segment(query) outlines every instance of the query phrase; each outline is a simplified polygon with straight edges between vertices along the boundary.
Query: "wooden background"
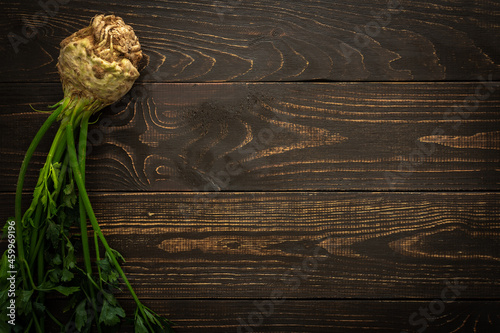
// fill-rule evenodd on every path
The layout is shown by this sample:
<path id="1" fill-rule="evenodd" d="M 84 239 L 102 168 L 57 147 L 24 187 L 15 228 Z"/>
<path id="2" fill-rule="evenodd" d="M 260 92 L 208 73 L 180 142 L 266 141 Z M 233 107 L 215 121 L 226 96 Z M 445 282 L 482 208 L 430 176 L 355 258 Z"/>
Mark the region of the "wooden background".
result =
<path id="1" fill-rule="evenodd" d="M 369 1 L 129 1 L 14 1 L 0 4 L 1 25 L 0 100 L 0 219 L 13 215 L 15 182 L 22 157 L 36 131 L 47 116 L 30 110 L 29 104 L 41 109 L 63 98 L 56 68 L 59 41 L 87 24 L 96 13 L 114 13 L 133 26 L 150 61 L 134 88 L 121 102 L 105 109 L 92 129 L 87 181 L 93 205 L 108 242 L 128 259 L 125 269 L 140 297 L 154 309 L 177 323 L 176 332 L 418 332 L 494 332 L 500 330 L 500 193 L 500 39 L 500 2 L 491 0 Z M 49 143 L 45 141 L 34 158 L 26 187 L 31 190 Z M 458 299 L 443 304 L 439 301 L 451 282 L 458 284 Z M 7 36 L 22 36 L 16 51 Z M 119 296 L 128 305 L 128 294 Z"/>

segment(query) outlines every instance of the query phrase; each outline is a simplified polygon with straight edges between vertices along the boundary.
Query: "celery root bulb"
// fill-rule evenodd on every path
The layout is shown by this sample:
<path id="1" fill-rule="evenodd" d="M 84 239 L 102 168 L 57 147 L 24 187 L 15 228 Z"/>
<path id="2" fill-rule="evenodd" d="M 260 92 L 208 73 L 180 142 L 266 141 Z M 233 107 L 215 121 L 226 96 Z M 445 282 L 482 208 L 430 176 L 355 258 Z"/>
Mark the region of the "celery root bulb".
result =
<path id="1" fill-rule="evenodd" d="M 112 15 L 98 15 L 93 18 L 89 26 L 80 30 L 63 40 L 60 44 L 61 48 L 57 66 L 59 71 L 65 96 L 75 96 L 82 97 L 94 102 L 101 108 L 111 104 L 123 97 L 130 89 L 139 75 L 138 66 L 143 56 L 140 43 L 132 28 L 119 17 Z"/>

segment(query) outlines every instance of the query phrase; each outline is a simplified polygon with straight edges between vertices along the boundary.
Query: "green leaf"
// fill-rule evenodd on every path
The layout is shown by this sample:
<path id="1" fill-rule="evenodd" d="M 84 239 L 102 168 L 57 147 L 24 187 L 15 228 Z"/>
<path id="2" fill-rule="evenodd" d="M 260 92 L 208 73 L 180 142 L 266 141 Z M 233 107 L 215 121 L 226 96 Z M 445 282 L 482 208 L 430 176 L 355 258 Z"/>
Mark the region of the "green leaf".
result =
<path id="1" fill-rule="evenodd" d="M 55 255 L 51 257 L 50 261 L 53 266 L 58 265 L 59 265 L 63 262 L 62 261 L 61 257 L 59 253 L 55 254 Z"/>
<path id="2" fill-rule="evenodd" d="M 38 288 L 39 290 L 44 291 L 53 290 L 55 285 L 53 281 L 49 281 L 45 280 Z M 59 271 L 60 273 L 60 270 L 56 270 L 54 271 Z"/>
<path id="3" fill-rule="evenodd" d="M 147 329 L 141 316 L 137 315 L 135 319 L 135 323 L 134 328 L 135 333 L 149 333 Z"/>
<path id="4" fill-rule="evenodd" d="M 80 332 L 87 321 L 86 301 L 87 300 L 82 300 L 76 308 L 75 313 L 76 314 L 75 319 L 76 328 L 77 328 L 79 332 Z"/>
<path id="5" fill-rule="evenodd" d="M 35 290 L 21 290 L 19 293 L 19 301 L 22 302 L 28 302 L 32 295 L 34 291 Z"/>
<path id="6" fill-rule="evenodd" d="M 50 220 L 48 220 L 48 224 L 46 232 L 46 238 L 51 241 L 52 244 L 54 248 L 57 248 L 59 240 L 60 230 L 54 222 Z"/>
<path id="7" fill-rule="evenodd" d="M 161 324 L 156 317 L 155 314 L 150 311 L 149 310 L 148 308 L 144 308 L 144 312 L 148 318 L 150 322 L 154 323 L 159 326 L 161 326 Z"/>
<path id="8" fill-rule="evenodd" d="M 45 311 L 46 307 L 43 303 L 37 302 L 33 302 L 33 308 L 39 313 L 43 313 Z"/>
<path id="9" fill-rule="evenodd" d="M 112 326 L 118 324 L 120 321 L 120 317 L 123 318 L 125 317 L 125 313 L 123 309 L 119 306 L 114 306 L 110 304 L 107 300 L 104 300 L 99 319 L 99 323 L 104 323 L 105 325 Z"/>
<path id="10" fill-rule="evenodd" d="M 105 280 L 106 280 L 110 283 L 112 283 L 117 282 L 119 277 L 119 273 L 115 270 L 117 269 L 113 269 L 108 272 L 103 274 Z"/>
<path id="11" fill-rule="evenodd" d="M 122 260 L 120 261 L 125 262 L 125 259 L 124 258 L 117 250 L 111 249 L 112 254 L 114 255 L 117 260 Z M 109 258 L 110 262 L 111 260 L 110 256 L 108 252 L 106 252 L 106 256 Z"/>
<path id="12" fill-rule="evenodd" d="M 72 287 L 58 286 L 54 288 L 52 288 L 65 296 L 68 296 L 75 292 L 79 291 L 81 289 L 78 287 Z"/>
<path id="13" fill-rule="evenodd" d="M 57 217 L 59 222 L 60 221 L 65 221 L 67 219 L 67 215 L 64 209 L 61 208 L 64 208 L 63 205 L 61 205 L 58 210 Z"/>
<path id="14" fill-rule="evenodd" d="M 111 269 L 111 265 L 108 259 L 102 259 L 97 262 L 98 266 L 102 269 L 103 272 L 109 272 Z"/>
<path id="15" fill-rule="evenodd" d="M 66 305 L 62 310 L 63 313 L 67 312 L 75 308 L 78 302 L 81 301 L 81 297 L 78 297 L 83 293 L 74 293 L 69 299 L 66 303 Z"/>
<path id="16" fill-rule="evenodd" d="M 8 230 L 11 221 L 15 221 L 14 217 L 9 217 L 3 227 L 2 239 L 7 237 L 8 235 Z"/>
<path id="17" fill-rule="evenodd" d="M 109 304 L 114 306 L 118 305 L 118 303 L 114 295 L 113 294 L 108 292 L 104 290 L 102 290 L 102 293 Z"/>
<path id="18" fill-rule="evenodd" d="M 26 221 L 28 221 L 32 227 L 36 227 L 33 220 L 32 216 L 35 210 L 36 206 L 35 202 L 33 202 L 31 206 L 27 209 L 21 220 L 22 220 L 22 223 L 23 227 L 27 227 Z"/>
<path id="19" fill-rule="evenodd" d="M 47 206 L 47 195 L 45 192 L 41 197 L 41 199 L 40 200 L 44 208 L 48 207 Z"/>
<path id="20" fill-rule="evenodd" d="M 33 197 L 33 203 L 35 206 L 38 202 L 44 188 L 44 187 L 43 183 L 38 183 L 40 184 L 37 184 L 34 190 Z"/>
<path id="21" fill-rule="evenodd" d="M 77 194 L 75 193 L 75 189 L 73 179 L 71 179 L 70 183 L 65 186 L 63 192 L 63 205 L 67 207 L 72 208 L 74 207 L 77 201 Z"/>
<path id="22" fill-rule="evenodd" d="M 17 309 L 18 310 L 20 314 L 27 314 L 31 312 L 32 310 L 32 305 L 30 301 L 30 299 L 32 295 L 34 290 L 20 290 L 17 294 L 18 296 L 16 301 Z"/>
<path id="23" fill-rule="evenodd" d="M 55 283 L 59 283 L 61 282 L 62 274 L 62 270 L 58 268 L 54 269 L 52 269 L 48 272 L 48 276 L 51 282 Z M 53 286 L 49 287 L 52 288 L 52 287 Z"/>
<path id="24" fill-rule="evenodd" d="M 117 282 L 120 275 L 112 263 L 111 256 L 107 250 L 106 252 L 105 259 L 99 260 L 98 264 L 100 268 L 101 266 L 102 272 L 101 272 L 103 280 L 109 282 L 109 283 L 113 283 Z M 120 253 L 112 249 L 112 253 L 120 258 L 123 258 Z"/>
<path id="25" fill-rule="evenodd" d="M 69 195 L 73 193 L 74 193 L 74 186 L 73 179 L 71 179 L 69 184 L 68 184 L 64 187 L 63 192 L 64 194 Z"/>
<path id="26" fill-rule="evenodd" d="M 74 274 L 66 268 L 64 268 L 62 272 L 62 276 L 61 281 L 66 282 L 73 280 Z"/>
<path id="27" fill-rule="evenodd" d="M 74 253 L 74 248 L 70 240 L 68 238 L 67 241 L 66 245 L 68 252 L 64 260 L 64 267 L 70 269 L 70 268 L 74 268 L 76 265 L 76 259 Z"/>
<path id="28" fill-rule="evenodd" d="M 53 198 L 53 195 L 54 197 L 56 193 L 55 192 L 53 193 L 47 193 L 47 196 L 49 200 L 48 211 L 49 209 L 50 217 L 51 217 L 57 214 L 57 204 Z"/>
<path id="29" fill-rule="evenodd" d="M 51 164 L 50 167 L 50 175 L 54 184 L 54 188 L 57 189 L 59 188 L 59 182 L 58 178 L 60 173 L 61 163 L 57 162 L 58 163 Z"/>

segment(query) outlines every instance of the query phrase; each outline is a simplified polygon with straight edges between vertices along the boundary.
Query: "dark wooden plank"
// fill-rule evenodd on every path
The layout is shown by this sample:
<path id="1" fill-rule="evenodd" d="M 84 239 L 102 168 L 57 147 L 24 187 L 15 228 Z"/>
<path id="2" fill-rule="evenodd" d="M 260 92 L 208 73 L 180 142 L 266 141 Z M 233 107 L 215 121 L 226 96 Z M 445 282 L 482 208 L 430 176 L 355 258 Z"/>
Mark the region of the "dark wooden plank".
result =
<path id="1" fill-rule="evenodd" d="M 470 298 L 499 299 L 500 254 L 498 243 L 500 236 L 500 193 L 319 193 L 297 192 L 263 193 L 189 193 L 103 193 L 91 197 L 100 224 L 110 244 L 124 255 L 127 260 L 124 269 L 140 297 L 160 299 L 169 298 L 267 298 L 274 289 L 281 289 L 287 298 L 431 298 L 440 293 L 447 281 L 455 281 L 466 288 L 460 297 Z M 0 209 L 2 221 L 12 212 L 13 194 L 0 194 Z"/>
<path id="2" fill-rule="evenodd" d="M 402 301 L 300 300 L 287 300 L 275 299 L 271 306 L 271 299 L 255 300 L 148 300 L 143 302 L 159 313 L 175 321 L 177 325 L 174 328 L 177 333 L 226 333 L 264 332 L 268 333 L 311 332 L 323 333 L 368 332 L 416 333 L 423 328 L 427 333 L 458 332 L 471 332 L 484 333 L 497 332 L 500 328 L 500 302 L 488 301 L 457 301 L 439 304 L 440 294 L 435 294 L 437 301 L 431 304 L 432 300 L 414 301 Z M 133 333 L 133 328 L 125 325 L 119 331 L 123 333 Z M 134 305 L 129 302 L 122 302 L 127 311 L 131 313 Z M 428 319 L 419 313 L 420 309 L 427 312 Z"/>
<path id="3" fill-rule="evenodd" d="M 45 11 L 38 1 L 18 0 L 2 4 L 0 8 L 2 19 L 0 34 L 4 41 L 1 45 L 0 78 L 3 82 L 46 81 L 58 81 L 55 67 L 59 42 L 68 35 L 87 25 L 91 17 L 100 13 L 114 13 L 124 18 L 137 32 L 145 51 L 151 58 L 150 75 L 145 80 L 157 82 L 257 81 L 352 80 L 388 81 L 429 80 L 475 80 L 481 75 L 500 74 L 500 41 L 493 37 L 500 34 L 498 0 L 452 2 L 443 0 L 419 1 L 371 0 L 327 1 L 323 0 L 263 1 L 172 1 L 164 0 L 135 2 L 131 0 L 113 1 L 65 1 L 56 8 L 51 6 Z M 11 33 L 19 40 L 16 53 L 7 36 Z"/>
<path id="4" fill-rule="evenodd" d="M 499 153 L 500 145 L 500 91 L 496 83 L 275 83 L 185 84 L 138 84 L 122 102 L 103 111 L 99 122 L 91 129 L 87 182 L 90 190 L 150 191 L 299 190 L 498 190 L 500 185 Z M 13 191 L 22 157 L 35 133 L 47 115 L 31 111 L 28 102 L 41 109 L 61 98 L 59 85 L 3 84 L 0 88 L 0 122 L 1 156 L 0 173 L 3 177 L 0 191 Z M 33 186 L 49 141 L 45 140 L 28 175 L 27 186 Z"/>

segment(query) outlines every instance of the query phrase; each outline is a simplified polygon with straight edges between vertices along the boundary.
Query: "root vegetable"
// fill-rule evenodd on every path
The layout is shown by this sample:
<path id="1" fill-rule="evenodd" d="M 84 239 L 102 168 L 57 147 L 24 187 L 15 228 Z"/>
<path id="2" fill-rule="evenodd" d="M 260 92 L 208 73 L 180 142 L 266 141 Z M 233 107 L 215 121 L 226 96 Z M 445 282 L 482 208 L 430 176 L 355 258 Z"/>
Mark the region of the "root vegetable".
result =
<path id="1" fill-rule="evenodd" d="M 50 319 L 64 332 L 68 331 L 89 332 L 93 328 L 102 333 L 107 327 L 119 325 L 126 315 L 111 290 L 118 287 L 120 280 L 125 284 L 136 304 L 134 319 L 136 332 L 166 332 L 171 330 L 171 322 L 161 317 L 141 303 L 120 265 L 123 258 L 117 251 L 111 248 L 100 228 L 85 188 L 85 166 L 87 134 L 90 116 L 117 101 L 129 91 L 139 75 L 139 64 L 143 56 L 140 44 L 132 28 L 124 23 L 122 19 L 113 15 L 98 15 L 92 19 L 90 25 L 63 40 L 57 65 L 60 75 L 65 98 L 53 106 L 54 110 L 37 133 L 27 151 L 19 172 L 15 201 L 15 217 L 6 224 L 5 233 L 15 223 L 15 246 L 10 247 L 2 256 L 0 270 L 0 299 L 2 319 L 7 318 L 8 307 L 13 296 L 8 293 L 10 283 L 8 278 L 13 270 L 19 272 L 15 285 L 17 318 L 15 331 L 44 333 Z M 23 214 L 21 204 L 25 174 L 32 155 L 49 128 L 54 122 L 59 122 L 59 126 L 39 176 L 29 208 Z M 62 323 L 46 303 L 47 296 L 56 293 L 66 296 L 66 308 L 71 311 L 69 323 Z M 3 320 L 0 324 L 0 331 L 7 332 L 15 327 Z M 89 242 L 87 220 L 91 224 L 94 240 Z M 77 255 L 83 256 L 83 267 L 79 267 L 76 259 Z M 96 258 L 91 260 L 91 242 Z M 74 233 L 75 226 L 79 226 L 80 236 Z"/>

